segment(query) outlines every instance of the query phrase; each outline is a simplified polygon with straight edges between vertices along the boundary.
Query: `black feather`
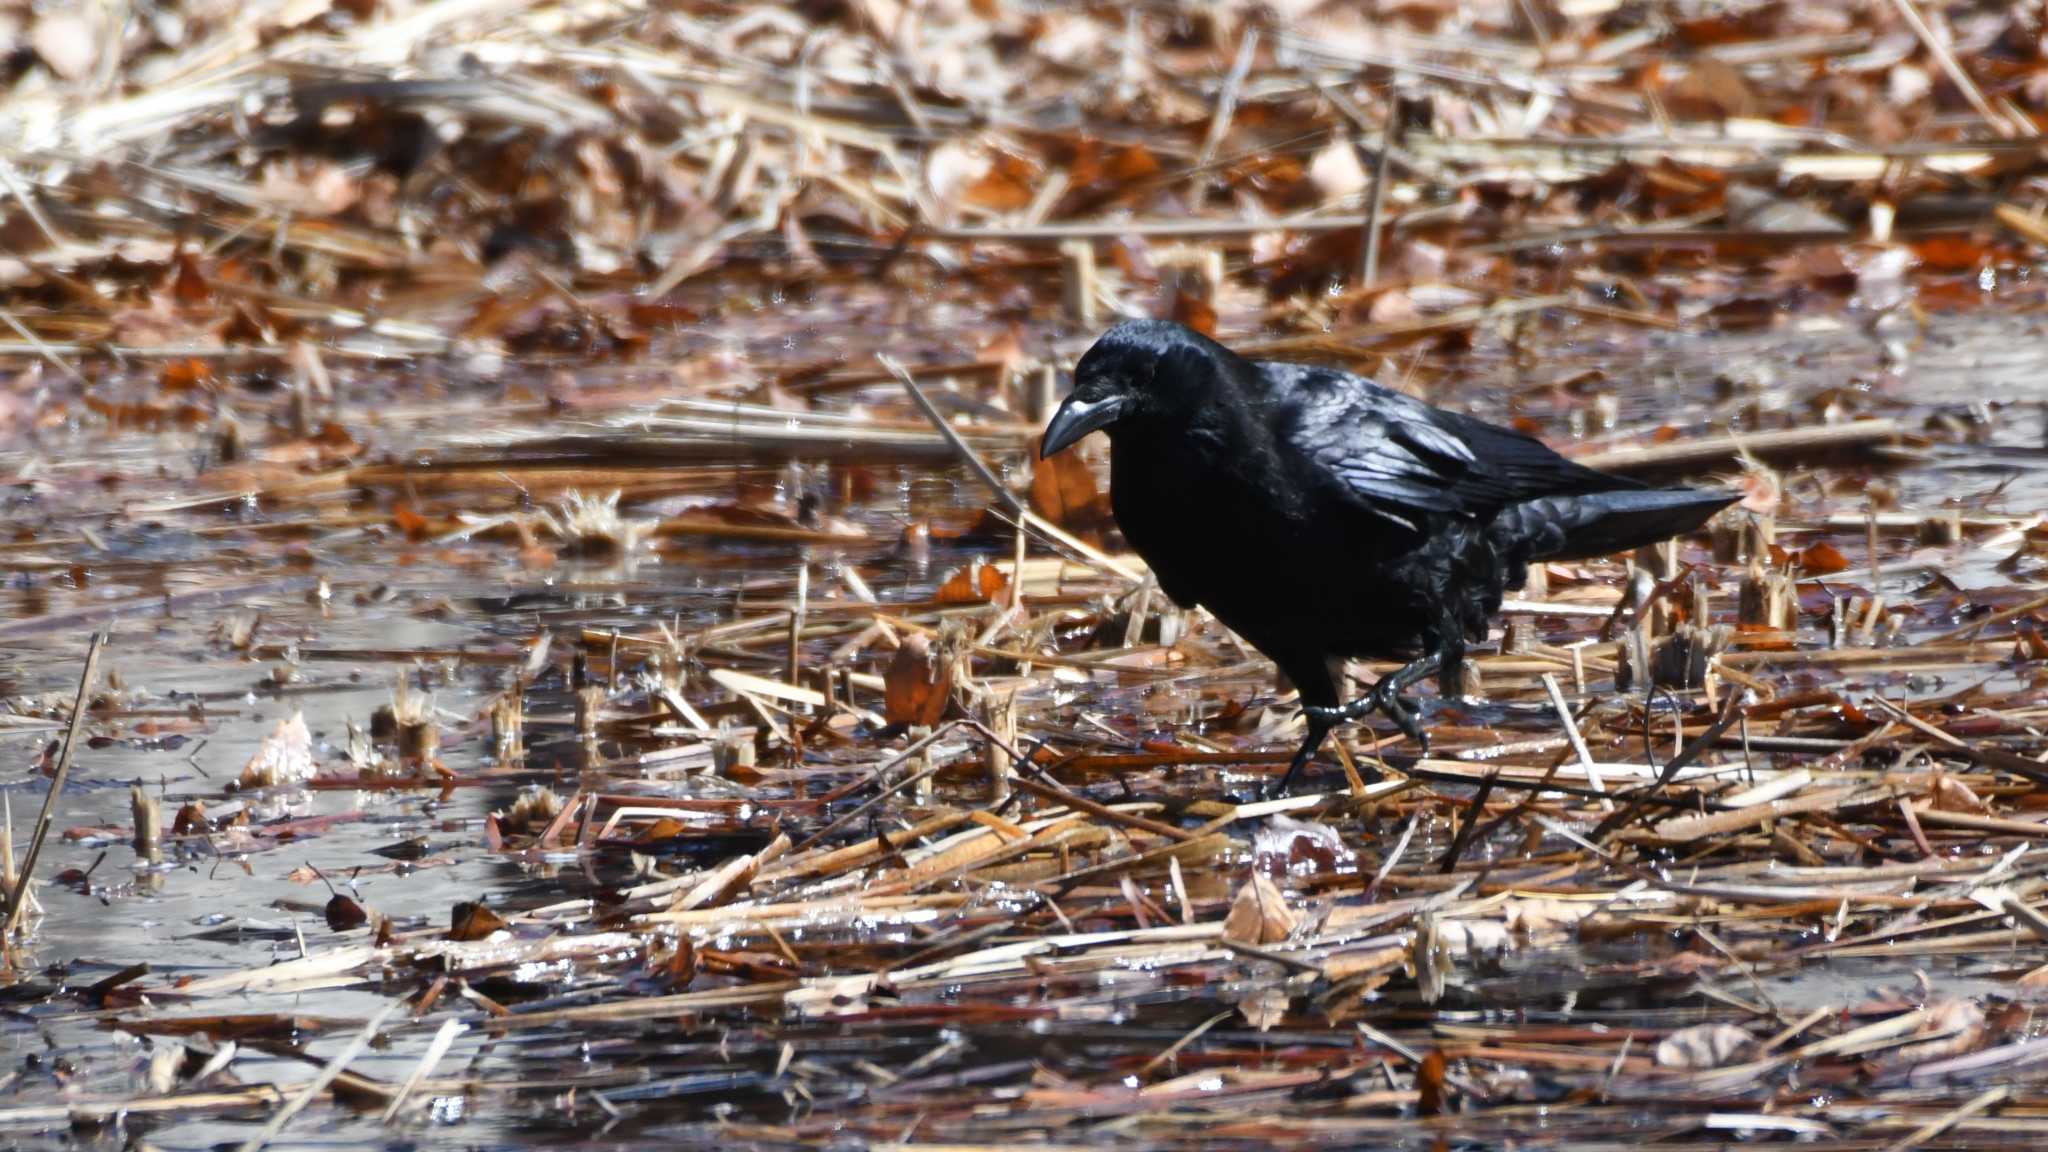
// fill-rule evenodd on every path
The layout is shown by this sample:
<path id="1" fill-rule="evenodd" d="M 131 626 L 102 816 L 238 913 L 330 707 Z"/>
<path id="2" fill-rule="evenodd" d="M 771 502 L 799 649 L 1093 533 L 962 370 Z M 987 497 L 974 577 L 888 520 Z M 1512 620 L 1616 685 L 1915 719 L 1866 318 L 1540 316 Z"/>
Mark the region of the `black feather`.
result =
<path id="1" fill-rule="evenodd" d="M 1326 707 L 1339 703 L 1332 663 L 1343 658 L 1441 652 L 1450 678 L 1467 639 L 1483 638 L 1506 588 L 1520 583 L 1531 560 L 1580 558 L 1624 550 L 1696 528 L 1736 498 L 1734 493 L 1645 487 L 1571 462 L 1531 437 L 1422 403 L 1360 376 L 1324 368 L 1250 361 L 1175 323 L 1141 321 L 1118 325 L 1084 355 L 1077 372 L 1076 395 L 1094 401 L 1113 395 L 1130 401 L 1107 429 L 1112 441 L 1112 505 L 1125 536 L 1151 566 L 1163 590 L 1181 605 L 1202 605 L 1277 662 L 1299 688 L 1305 703 Z"/>

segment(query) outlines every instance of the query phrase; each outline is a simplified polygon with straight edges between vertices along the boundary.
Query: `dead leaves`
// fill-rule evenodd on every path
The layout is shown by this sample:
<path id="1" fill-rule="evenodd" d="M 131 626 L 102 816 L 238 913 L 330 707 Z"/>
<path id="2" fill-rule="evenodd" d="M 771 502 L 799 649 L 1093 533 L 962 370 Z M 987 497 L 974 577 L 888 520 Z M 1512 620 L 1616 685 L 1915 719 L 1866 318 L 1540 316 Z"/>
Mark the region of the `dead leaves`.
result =
<path id="1" fill-rule="evenodd" d="M 1701 1070 L 1722 1067 L 1748 1058 L 1756 1049 L 1758 1041 L 1743 1029 L 1728 1023 L 1710 1023 L 1683 1028 L 1666 1037 L 1656 1045 L 1654 1056 L 1657 1067 L 1678 1070 Z"/>
<path id="2" fill-rule="evenodd" d="M 1033 461 L 1030 503 L 1034 512 L 1063 527 L 1075 528 L 1098 527 L 1106 519 L 1107 502 L 1082 451 L 1071 449 L 1043 459 L 1039 458 L 1040 437 L 1033 441 L 1030 454 Z"/>
<path id="3" fill-rule="evenodd" d="M 486 939 L 509 926 L 504 918 L 489 908 L 482 901 L 457 903 L 452 910 L 448 939 L 461 942 L 472 942 Z"/>
<path id="4" fill-rule="evenodd" d="M 990 603 L 996 601 L 1009 585 L 1009 580 L 999 568 L 977 560 L 966 566 L 956 570 L 940 583 L 934 595 L 935 603 L 947 605 Z"/>
<path id="5" fill-rule="evenodd" d="M 1254 946 L 1282 942 L 1290 937 L 1300 922 L 1300 915 L 1288 906 L 1284 893 L 1274 882 L 1262 873 L 1255 872 L 1237 893 L 1224 924 L 1223 935 L 1227 939 Z"/>
<path id="6" fill-rule="evenodd" d="M 923 634 L 915 634 L 905 639 L 892 657 L 884 673 L 885 689 L 883 715 L 888 723 L 928 727 L 936 725 L 943 716 L 951 697 L 954 660 Z"/>
<path id="7" fill-rule="evenodd" d="M 242 770 L 240 781 L 242 788 L 258 788 L 301 785 L 312 779 L 318 769 L 313 754 L 311 734 L 301 712 L 294 711 L 288 719 L 281 721 Z"/>

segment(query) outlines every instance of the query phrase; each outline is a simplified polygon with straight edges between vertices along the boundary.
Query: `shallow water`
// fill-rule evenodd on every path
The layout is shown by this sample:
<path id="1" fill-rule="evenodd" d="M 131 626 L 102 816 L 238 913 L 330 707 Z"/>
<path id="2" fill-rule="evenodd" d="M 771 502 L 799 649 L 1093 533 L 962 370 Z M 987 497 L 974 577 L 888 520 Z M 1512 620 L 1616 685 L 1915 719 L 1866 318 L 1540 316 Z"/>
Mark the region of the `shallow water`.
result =
<path id="1" fill-rule="evenodd" d="M 37 876 L 85 875 L 48 884 L 0 1026 L 0 1117 L 10 1108 L 141 1095 L 154 1040 L 125 1035 L 64 993 L 145 962 L 151 989 L 362 943 L 365 932 L 333 933 L 320 915 L 328 889 L 291 873 L 309 863 L 401 928 L 444 925 L 458 900 L 527 908 L 585 895 L 627 876 L 622 853 L 556 865 L 484 848 L 484 818 L 534 782 L 573 791 L 586 753 L 566 722 L 573 705 L 562 668 L 552 666 L 533 687 L 525 765 L 494 768 L 482 711 L 511 675 L 506 664 L 462 661 L 462 649 L 506 654 L 541 630 L 694 628 L 734 618 L 749 589 L 790 580 L 800 553 L 787 545 L 687 543 L 625 565 L 573 561 L 528 568 L 508 544 L 450 546 L 396 535 L 374 500 L 343 490 L 276 507 L 229 497 L 164 512 L 134 510 L 191 493 L 200 446 L 191 435 L 55 431 L 0 449 L 16 529 L 0 594 L 0 691 L 34 715 L 73 693 L 88 632 L 112 625 L 103 671 L 121 688 L 120 708 L 90 726 L 112 740 L 79 750 Z M 1556 441 L 1570 439 L 1570 411 L 1543 387 L 1595 368 L 1606 374 L 1628 439 L 1654 423 L 1696 428 L 1744 402 L 1799 408 L 1820 404 L 1935 427 L 1937 442 L 1891 473 L 1900 505 L 1929 510 L 1953 501 L 1975 514 L 2027 514 L 2044 506 L 2048 347 L 2032 317 L 1936 317 L 1922 333 L 1818 322 L 1757 335 L 1629 335 L 1559 341 L 1533 360 L 1484 343 L 1441 399 L 1490 416 L 1528 415 Z M 614 1072 L 643 1084 L 602 1105 L 571 1091 L 437 1100 L 427 1118 L 384 1129 L 373 1112 L 314 1106 L 272 1147 L 471 1147 L 578 1142 L 690 1146 L 720 1140 L 715 1122 L 830 1112 L 833 1099 L 793 1102 L 766 1072 L 785 1040 L 849 1078 L 859 1060 L 902 1071 L 935 1045 L 929 1025 L 732 1027 L 715 1045 L 699 1028 L 660 1038 L 471 1030 L 456 1041 L 439 1074 L 503 1083 Z M 230 795 L 226 789 L 278 722 L 302 711 L 323 767 L 345 763 L 346 724 L 366 724 L 403 671 L 431 682 L 447 768 L 470 782 L 442 791 L 299 790 Z M 1213 993 L 1131 972 L 1112 997 L 1143 1026 L 1105 1021 L 1099 1031 L 977 1025 L 941 1031 L 963 1047 L 941 1070 L 989 1080 L 930 1092 L 1016 1092 L 1033 1067 L 1087 1069 L 1172 1042 L 1216 1010 Z M 1586 954 L 1568 949 L 1527 954 L 1472 980 L 1443 1008 L 1481 1020 L 1549 1013 L 1580 1023 L 1695 1023 L 1708 1005 L 1669 985 L 1578 986 Z M 898 555 L 898 528 L 908 514 L 966 517 L 979 498 L 947 470 L 888 466 L 877 497 L 827 500 L 827 511 L 869 526 L 866 542 L 811 551 L 818 580 L 836 558 L 856 565 L 883 600 L 923 595 L 966 551 L 939 541 L 924 564 Z M 244 1082 L 302 1083 L 390 999 L 374 987 L 240 996 L 233 1012 L 301 1016 L 312 1031 L 245 1037 L 231 1074 Z M 254 819 L 342 817 L 299 837 L 177 842 L 162 869 L 141 868 L 126 840 L 131 783 L 160 795 L 166 822 L 186 800 L 248 804 Z M 1789 1014 L 1910 989 L 1926 959 L 1812 965 L 1763 977 L 1770 996 Z M 95 1147 L 209 1148 L 248 1137 L 257 1119 L 129 1117 L 55 1136 L 44 1119 L 6 1120 L 20 1134 Z M 375 455 L 396 460 L 432 455 L 447 438 L 493 420 L 493 385 L 451 387 L 444 414 L 423 419 L 376 418 Z M 0 731 L 0 764 L 19 846 L 48 785 L 34 762 L 54 733 L 47 726 Z M 355 1061 L 357 1072 L 402 1081 L 427 1044 L 432 1028 L 411 1028 Z M 2011 584 L 1995 553 L 1968 552 L 1931 561 L 1959 589 Z M 295 645 L 299 659 L 249 658 L 214 636 L 233 613 L 260 612 L 256 643 Z M 1909 683 L 1901 675 L 1856 673 L 1857 687 L 1926 694 L 1985 673 L 1968 668 Z M 647 791 L 668 796 L 730 796 L 721 780 L 691 776 L 648 780 Z M 1718 399 L 1714 380 L 1736 368 L 1767 370 L 1776 383 L 1756 394 Z M 1995 994 L 2001 987 L 1965 964 L 1934 966 L 1952 995 Z M 1896 566 L 1882 589 L 1900 600 L 1930 577 L 1928 563 Z M 426 859 L 396 863 L 372 851 L 419 836 L 429 841 Z M 1287 1037 L 1229 1031 L 1211 1041 L 1285 1047 Z M 344 650 L 439 653 L 430 662 L 351 657 Z M 1942 421 L 1979 427 L 1976 443 L 1949 442 Z M 299 531 L 275 527 L 312 512 L 326 518 Z M 1859 559 L 1861 531 L 1843 531 L 1841 549 Z M 608 1120 L 618 1104 L 667 1097 Z M 782 480 L 769 468 L 755 482 L 770 493 Z M 101 826 L 116 830 L 98 839 L 64 835 Z"/>

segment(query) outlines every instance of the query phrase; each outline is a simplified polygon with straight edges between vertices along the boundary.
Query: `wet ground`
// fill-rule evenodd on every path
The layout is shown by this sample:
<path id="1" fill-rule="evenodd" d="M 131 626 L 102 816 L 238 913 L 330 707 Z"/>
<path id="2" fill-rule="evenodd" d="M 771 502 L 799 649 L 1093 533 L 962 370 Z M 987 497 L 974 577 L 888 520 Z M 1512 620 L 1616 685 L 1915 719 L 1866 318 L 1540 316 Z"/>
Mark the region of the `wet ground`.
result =
<path id="1" fill-rule="evenodd" d="M 485 820 L 535 785 L 756 804 L 805 797 L 854 778 L 904 743 L 859 735 L 813 754 L 813 779 L 743 779 L 622 762 L 660 741 L 576 732 L 571 650 L 623 695 L 635 670 L 592 635 L 696 634 L 786 602 L 803 563 L 815 603 L 846 602 L 848 567 L 883 601 L 920 601 L 974 554 L 1007 561 L 1011 543 L 974 533 L 906 546 L 905 524 L 971 530 L 983 496 L 943 457 L 787 468 L 744 447 L 624 478 L 627 516 L 669 518 L 733 493 L 798 525 L 798 496 L 863 535 L 838 544 L 670 535 L 628 559 L 544 555 L 515 538 L 458 539 L 449 517 L 519 507 L 528 472 L 420 488 L 422 478 L 321 483 L 320 436 L 291 436 L 282 396 L 239 397 L 251 430 L 242 460 L 223 462 L 216 430 L 48 427 L 0 445 L 13 540 L 0 546 L 0 690 L 16 709 L 0 739 L 17 854 L 26 843 L 91 631 L 111 631 L 96 705 L 35 874 L 43 883 L 0 1023 L 0 1123 L 23 1138 L 94 1147 L 211 1148 L 248 1139 L 267 1117 L 247 1107 L 99 1115 L 97 1102 L 146 1098 L 155 1054 L 189 1042 L 184 1072 L 232 1041 L 234 1059 L 204 1087 L 303 1083 L 399 995 L 412 999 L 352 1072 L 403 1082 L 446 1018 L 465 1022 L 436 1075 L 494 1088 L 437 1091 L 386 1127 L 375 1104 L 315 1102 L 271 1147 L 775 1144 L 765 1126 L 861 1111 L 843 1146 L 872 1144 L 878 1114 L 912 1140 L 925 1101 L 949 1111 L 1130 1072 L 1236 1002 L 1235 991 L 1170 967 L 1106 967 L 1073 996 L 1089 1010 L 1042 1014 L 1029 980 L 993 1000 L 1016 1010 L 945 1016 L 943 992 L 843 1023 L 752 1009 L 677 1014 L 674 1027 L 490 1027 L 498 1013 L 663 993 L 650 937 L 618 937 L 616 962 L 532 959 L 453 982 L 414 1024 L 422 973 L 384 968 L 181 1002 L 180 984 L 363 948 L 371 928 L 331 929 L 329 882 L 402 932 L 441 933 L 458 901 L 523 913 L 627 886 L 641 863 L 629 848 L 492 850 Z M 1891 508 L 2024 518 L 2043 506 L 2048 354 L 2030 315 L 1792 321 L 1753 335 L 1587 328 L 1481 340 L 1436 398 L 1588 450 L 1725 424 L 1896 416 L 1922 440 L 1879 464 L 1789 474 L 1787 525 L 1848 518 L 1827 537 L 1863 572 L 1867 475 Z M 1450 997 L 1430 1010 L 1391 988 L 1368 1016 L 1382 1031 L 1673 1028 L 1723 1018 L 1726 1003 L 1690 993 L 1691 980 L 1630 977 L 1679 951 L 1672 936 L 1531 946 L 1458 971 Z M 351 368 L 331 420 L 364 449 L 355 466 L 472 459 L 477 433 L 542 434 L 653 407 L 662 381 L 652 370 L 560 382 L 450 382 L 395 412 L 396 378 Z M 2027 946 L 1991 954 L 1815 961 L 1717 981 L 1785 1017 L 1915 994 L 1931 979 L 1948 997 L 2008 1003 L 2010 976 L 2043 958 Z M 1517 1105 L 1470 1118 L 1460 1139 L 1602 1146 L 1698 1131 L 1693 1103 L 1546 1111 L 1546 1072 L 1533 1071 Z M 2028 577 L 1998 552 L 1889 541 L 1879 591 L 1908 609 L 1907 639 L 1943 632 L 1965 617 L 1928 605 L 1931 581 L 2007 603 Z M 445 786 L 348 788 L 348 725 L 368 726 L 401 676 L 432 699 Z M 1029 684 L 1019 712 L 1022 737 L 1065 731 L 1088 715 L 1113 746 L 1171 722 L 1154 686 L 1090 686 Z M 1351 1028 L 1255 1028 L 1228 1014 L 1180 1066 L 1184 1073 L 1264 1054 L 1279 1067 L 1315 1068 L 1360 1042 Z M 2024 667 L 1852 671 L 1849 687 L 1898 699 L 2029 681 Z M 268 736 L 300 713 L 323 777 L 312 787 L 234 787 Z M 487 713 L 539 635 L 555 637 L 529 685 L 525 759 L 507 764 L 493 750 Z M 206 805 L 207 831 L 166 838 L 161 864 L 145 864 L 130 845 L 132 785 L 160 798 L 164 822 L 193 800 Z M 1078 1142 L 1254 1145 L 1256 1133 L 1121 1129 L 1109 1108 L 1054 1137 Z M 722 836 L 654 850 L 670 872 L 760 848 L 765 825 L 744 817 Z M 1276 696 L 1269 672 L 1257 666 L 1221 678 L 1191 667 L 1179 691 L 1223 705 Z M 1247 775 L 1199 766 L 1136 774 L 1139 792 L 1242 793 Z M 881 924 L 788 938 L 814 973 L 862 934 L 916 942 L 923 929 Z M 1310 1142 L 1430 1146 L 1436 1133 L 1389 1116 L 1384 1130 L 1292 1134 Z M 1471 726 L 1530 724 L 1549 713 L 1539 698 L 1465 711 Z M 1368 870 L 1386 854 L 1402 820 L 1345 826 Z M 131 1023 L 184 1015 L 215 1019 L 202 1040 Z M 1450 824 L 1425 821 L 1408 850 L 1432 858 L 1451 844 Z M 980 779 L 942 779 L 937 799 L 979 803 Z M 822 358 L 764 346 L 733 362 L 756 365 Z M 1474 847 L 1472 860 L 1514 861 L 1520 836 Z M 983 1141 L 1033 1139 L 994 1108 Z M 757 958 L 773 946 L 713 938 L 697 945 Z M 732 700 L 699 675 L 689 694 L 707 710 Z M 822 812 L 792 813 L 798 840 L 826 823 Z M 1113 777 L 1080 781 L 1100 801 L 1121 796 Z M 841 641 L 810 640 L 813 661 Z M 1773 671 L 1803 685 L 1821 673 Z"/>

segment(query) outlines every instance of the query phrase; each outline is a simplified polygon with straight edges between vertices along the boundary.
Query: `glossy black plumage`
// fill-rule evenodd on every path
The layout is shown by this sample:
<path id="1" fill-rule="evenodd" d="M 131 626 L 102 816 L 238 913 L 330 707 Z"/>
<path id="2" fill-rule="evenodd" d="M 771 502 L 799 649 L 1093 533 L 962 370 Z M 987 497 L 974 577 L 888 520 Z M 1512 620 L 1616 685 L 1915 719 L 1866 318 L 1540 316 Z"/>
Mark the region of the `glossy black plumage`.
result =
<path id="1" fill-rule="evenodd" d="M 1584 558 L 1627 549 L 1695 528 L 1736 497 L 1725 491 L 1659 489 L 1576 465 L 1529 436 L 1430 406 L 1356 375 L 1321 367 L 1248 361 L 1190 329 L 1164 321 L 1133 321 L 1112 328 L 1081 358 L 1074 391 L 1048 427 L 1043 450 L 1050 455 L 1097 428 L 1110 435 L 1112 503 L 1119 526 L 1170 597 L 1184 606 L 1201 605 L 1279 664 L 1298 688 L 1309 716 L 1309 734 L 1288 779 L 1334 724 L 1378 707 L 1420 739 L 1402 688 L 1434 672 L 1453 685 L 1467 640 L 1482 639 L 1506 589 L 1521 585 L 1531 560 Z M 1345 658 L 1403 656 L 1422 655 L 1363 700 L 1340 709 L 1338 669 Z"/>

